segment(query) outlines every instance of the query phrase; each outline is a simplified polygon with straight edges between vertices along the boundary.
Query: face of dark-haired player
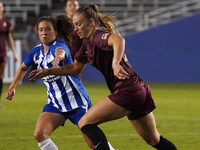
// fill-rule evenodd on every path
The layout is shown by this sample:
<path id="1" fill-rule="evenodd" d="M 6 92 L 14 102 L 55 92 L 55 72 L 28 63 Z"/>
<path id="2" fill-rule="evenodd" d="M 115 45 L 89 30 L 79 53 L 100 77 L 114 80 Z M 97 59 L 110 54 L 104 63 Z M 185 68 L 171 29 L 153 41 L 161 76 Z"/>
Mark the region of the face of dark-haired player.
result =
<path id="1" fill-rule="evenodd" d="M 57 33 L 54 29 L 51 22 L 47 21 L 41 21 L 38 25 L 38 34 L 41 42 L 46 45 L 50 45 L 56 38 L 56 33 Z"/>
<path id="2" fill-rule="evenodd" d="M 84 18 L 84 14 L 75 14 L 73 17 L 74 30 L 77 32 L 78 36 L 82 39 L 86 39 L 90 40 L 91 39 L 93 32 L 94 34 L 95 27 L 94 20 L 92 19 L 88 20 L 85 16 Z"/>

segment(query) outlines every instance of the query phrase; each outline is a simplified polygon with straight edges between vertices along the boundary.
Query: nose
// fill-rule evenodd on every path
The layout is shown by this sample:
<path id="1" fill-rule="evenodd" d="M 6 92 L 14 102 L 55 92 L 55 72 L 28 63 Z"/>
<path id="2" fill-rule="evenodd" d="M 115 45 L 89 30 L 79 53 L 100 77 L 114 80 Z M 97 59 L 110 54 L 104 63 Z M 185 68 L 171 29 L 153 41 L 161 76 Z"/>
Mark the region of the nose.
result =
<path id="1" fill-rule="evenodd" d="M 77 31 L 78 29 L 76 25 L 74 27 L 74 31 Z"/>
<path id="2" fill-rule="evenodd" d="M 46 34 L 46 33 L 45 29 L 42 33 L 42 34 Z"/>

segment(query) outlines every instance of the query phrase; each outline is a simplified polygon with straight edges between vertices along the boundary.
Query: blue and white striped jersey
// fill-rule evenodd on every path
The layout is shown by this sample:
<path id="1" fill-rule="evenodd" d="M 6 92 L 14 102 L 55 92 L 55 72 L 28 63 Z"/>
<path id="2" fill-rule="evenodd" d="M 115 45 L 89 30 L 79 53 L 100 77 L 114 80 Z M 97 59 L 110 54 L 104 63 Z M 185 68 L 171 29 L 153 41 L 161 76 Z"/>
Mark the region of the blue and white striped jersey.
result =
<path id="1" fill-rule="evenodd" d="M 42 79 L 47 89 L 48 100 L 48 104 L 50 104 L 59 109 L 60 111 L 65 112 L 75 109 L 84 105 L 88 103 L 91 103 L 89 96 L 85 88 L 77 75 L 71 76 L 59 76 L 52 75 L 42 78 Z M 31 50 L 24 61 L 25 66 L 30 66 L 34 64 L 34 62 L 37 66 L 37 69 L 40 69 L 51 68 L 53 65 L 55 57 L 55 52 L 56 48 L 62 47 L 63 50 L 65 50 L 66 55 L 65 59 L 60 62 L 58 66 L 62 66 L 67 65 L 73 63 L 70 52 L 67 46 L 64 41 L 60 39 L 56 39 L 53 43 L 49 48 L 48 52 L 44 55 L 43 44 L 38 45 L 35 47 L 31 49 Z"/>

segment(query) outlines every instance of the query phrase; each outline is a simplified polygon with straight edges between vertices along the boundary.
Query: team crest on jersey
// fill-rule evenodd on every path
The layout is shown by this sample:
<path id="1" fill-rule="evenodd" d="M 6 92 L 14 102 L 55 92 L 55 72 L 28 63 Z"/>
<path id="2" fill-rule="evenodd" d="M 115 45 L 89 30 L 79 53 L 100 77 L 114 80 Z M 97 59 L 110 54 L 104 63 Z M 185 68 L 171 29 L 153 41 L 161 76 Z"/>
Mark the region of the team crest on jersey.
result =
<path id="1" fill-rule="evenodd" d="M 3 27 L 6 27 L 7 25 L 7 23 L 5 22 L 3 22 Z"/>
<path id="2" fill-rule="evenodd" d="M 107 39 L 107 38 L 109 34 L 110 33 L 106 33 L 102 35 L 102 39 Z"/>
<path id="3" fill-rule="evenodd" d="M 47 55 L 47 63 L 51 63 L 54 59 L 55 58 L 51 55 Z"/>

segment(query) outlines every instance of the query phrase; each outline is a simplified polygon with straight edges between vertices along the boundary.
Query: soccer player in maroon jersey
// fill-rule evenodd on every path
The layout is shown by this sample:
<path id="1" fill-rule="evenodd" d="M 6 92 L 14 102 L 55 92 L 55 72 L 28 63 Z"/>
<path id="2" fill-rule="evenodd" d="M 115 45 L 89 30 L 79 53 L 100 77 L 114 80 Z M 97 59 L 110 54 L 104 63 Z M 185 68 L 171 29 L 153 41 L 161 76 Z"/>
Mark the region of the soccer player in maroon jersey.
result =
<path id="1" fill-rule="evenodd" d="M 11 26 L 10 22 L 7 18 L 3 17 L 3 13 L 4 9 L 3 4 L 4 3 L 0 2 L 0 97 L 1 99 L 1 95 L 3 87 L 3 78 L 6 65 L 6 58 L 7 60 L 6 51 L 6 45 L 5 41 L 7 41 L 8 45 L 12 51 L 14 56 L 14 60 L 17 61 L 17 57 L 15 53 L 14 48 L 13 39 L 11 33 Z M 2 107 L 1 103 L 0 106 L 1 107 Z"/>
<path id="2" fill-rule="evenodd" d="M 128 61 L 124 52 L 125 44 L 124 38 L 117 34 L 115 29 L 111 22 L 114 22 L 114 16 L 110 15 L 103 15 L 99 13 L 97 5 L 92 4 L 78 8 L 73 18 L 73 22 L 75 26 L 75 30 L 78 34 L 80 38 L 84 39 L 82 46 L 75 56 L 75 61 L 72 65 L 64 66 L 66 67 L 44 69 L 31 72 L 29 77 L 34 80 L 49 75 L 68 75 L 79 74 L 87 63 L 89 63 L 100 71 L 104 76 L 109 89 L 112 94 L 102 99 L 89 110 L 81 119 L 78 124 L 81 129 L 90 139 L 98 150 L 109 150 L 109 149 L 105 135 L 97 125 L 108 121 L 118 119 L 127 116 L 131 124 L 142 138 L 151 146 L 159 150 L 177 150 L 176 146 L 171 142 L 161 136 L 157 130 L 154 116 L 152 112 L 156 107 L 153 100 L 149 86 L 135 73 Z M 99 26 L 105 31 L 97 30 L 97 26 Z"/>

